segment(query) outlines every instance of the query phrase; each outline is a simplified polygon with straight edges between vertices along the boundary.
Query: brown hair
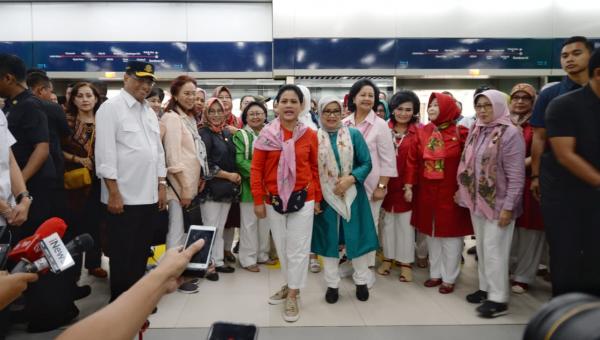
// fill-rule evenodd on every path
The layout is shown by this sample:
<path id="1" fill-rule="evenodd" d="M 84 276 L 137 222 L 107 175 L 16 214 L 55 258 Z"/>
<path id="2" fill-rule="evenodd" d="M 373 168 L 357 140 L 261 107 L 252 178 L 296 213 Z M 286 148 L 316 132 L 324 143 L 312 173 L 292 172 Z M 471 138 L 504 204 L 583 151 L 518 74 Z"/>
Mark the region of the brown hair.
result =
<path id="1" fill-rule="evenodd" d="M 176 111 L 175 109 L 179 106 L 175 98 L 179 93 L 184 85 L 188 83 L 192 83 L 197 88 L 197 84 L 194 78 L 185 75 L 181 75 L 176 78 L 172 81 L 170 88 L 171 97 L 166 106 L 166 111 Z"/>
<path id="2" fill-rule="evenodd" d="M 72 91 L 66 106 L 66 114 L 75 117 L 78 115 L 79 110 L 75 104 L 74 101 L 78 93 L 79 89 L 86 86 L 90 88 L 95 96 L 97 101 L 93 108 L 93 114 L 95 115 L 101 103 L 101 101 L 98 89 L 94 85 L 89 82 L 78 82 L 72 87 Z"/>

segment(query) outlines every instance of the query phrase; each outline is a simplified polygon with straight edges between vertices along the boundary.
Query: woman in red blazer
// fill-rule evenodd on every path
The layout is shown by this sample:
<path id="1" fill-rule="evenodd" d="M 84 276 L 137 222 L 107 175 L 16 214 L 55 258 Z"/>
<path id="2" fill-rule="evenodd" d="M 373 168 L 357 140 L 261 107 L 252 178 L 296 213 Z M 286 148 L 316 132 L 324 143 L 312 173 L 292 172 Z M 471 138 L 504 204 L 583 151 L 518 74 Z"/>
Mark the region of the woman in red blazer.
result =
<path id="1" fill-rule="evenodd" d="M 460 110 L 452 97 L 441 93 L 431 93 L 427 110 L 430 123 L 417 131 L 417 140 L 408 155 L 405 177 L 405 199 L 410 202 L 414 200 L 411 222 L 419 231 L 427 235 L 427 243 L 429 250 L 430 278 L 424 283 L 426 287 L 440 286 L 438 291 L 443 294 L 453 293 L 454 284 L 460 272 L 460 264 L 464 236 L 473 234 L 469 211 L 457 205 L 453 199 L 459 187 L 456 178 L 458 166 L 468 132 L 466 128 L 457 125 L 456 121 L 460 115 Z"/>

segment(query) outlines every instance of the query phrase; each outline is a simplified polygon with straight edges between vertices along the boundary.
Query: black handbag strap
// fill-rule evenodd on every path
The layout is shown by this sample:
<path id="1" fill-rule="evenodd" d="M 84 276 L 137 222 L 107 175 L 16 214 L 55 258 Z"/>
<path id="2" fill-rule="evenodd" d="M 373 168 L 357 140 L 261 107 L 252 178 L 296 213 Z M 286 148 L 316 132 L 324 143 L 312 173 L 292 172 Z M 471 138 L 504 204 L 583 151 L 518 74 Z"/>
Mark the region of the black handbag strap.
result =
<path id="1" fill-rule="evenodd" d="M 181 201 L 180 195 L 177 192 L 177 191 L 172 184 L 168 178 L 167 176 L 166 178 L 167 184 L 171 187 L 175 194 L 178 200 Z"/>

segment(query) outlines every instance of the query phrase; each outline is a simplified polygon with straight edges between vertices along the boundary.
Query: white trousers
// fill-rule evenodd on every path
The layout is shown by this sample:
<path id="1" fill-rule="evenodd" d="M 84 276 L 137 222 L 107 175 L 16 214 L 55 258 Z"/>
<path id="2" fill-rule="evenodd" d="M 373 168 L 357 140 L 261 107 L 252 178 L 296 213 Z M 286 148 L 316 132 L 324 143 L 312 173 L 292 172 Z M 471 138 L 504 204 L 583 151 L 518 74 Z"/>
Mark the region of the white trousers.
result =
<path id="1" fill-rule="evenodd" d="M 224 227 L 231 204 L 232 203 L 224 202 L 207 201 L 201 204 L 201 211 L 204 225 L 209 226 L 216 226 L 216 233 L 212 251 L 212 257 L 214 260 L 217 267 L 223 266 L 224 264 L 223 257 L 224 259 L 224 240 L 223 235 Z"/>
<path id="2" fill-rule="evenodd" d="M 388 259 L 392 259 L 404 263 L 413 263 L 415 254 L 415 230 L 410 223 L 412 211 L 401 213 L 384 212 L 384 218 L 382 228 L 382 236 L 381 234 L 384 256 Z"/>
<path id="3" fill-rule="evenodd" d="M 296 212 L 283 215 L 276 212 L 270 205 L 266 205 L 267 222 L 271 229 L 271 232 L 279 258 L 284 281 L 290 289 L 300 289 L 305 287 L 307 275 L 307 270 L 312 236 L 314 212 L 314 201 L 305 202 L 304 208 Z"/>
<path id="4" fill-rule="evenodd" d="M 351 262 L 354 271 L 352 275 L 353 280 L 356 285 L 370 284 L 373 280 L 373 274 L 368 265 L 367 253 L 366 254 L 357 258 L 353 258 Z M 329 288 L 338 288 L 340 280 L 339 265 L 339 258 L 323 257 L 324 271 L 324 278 Z"/>
<path id="5" fill-rule="evenodd" d="M 185 236 L 183 222 L 184 224 L 182 208 L 178 200 L 168 200 L 168 212 L 169 216 L 168 225 L 168 231 L 166 237 L 166 248 L 168 249 L 179 246 L 184 245 L 185 240 Z"/>
<path id="6" fill-rule="evenodd" d="M 257 264 L 257 262 L 266 262 L 269 258 L 268 254 L 269 250 L 269 227 L 266 219 L 257 219 L 257 218 L 254 212 L 254 202 L 240 203 L 240 218 L 241 222 L 240 231 L 240 236 L 239 259 L 242 267 L 246 267 Z"/>
<path id="7" fill-rule="evenodd" d="M 383 200 L 374 201 L 370 200 L 369 199 L 369 203 L 374 223 L 376 232 L 379 234 L 379 227 L 378 229 L 379 221 L 379 216 L 380 210 Z M 375 266 L 376 255 L 376 251 L 372 251 L 366 254 L 369 266 L 371 267 Z"/>
<path id="8" fill-rule="evenodd" d="M 435 237 L 427 236 L 427 244 L 429 253 L 430 273 L 430 278 L 435 279 L 441 278 L 444 283 L 454 284 L 460 272 L 461 255 L 463 247 L 463 237 Z"/>
<path id="9" fill-rule="evenodd" d="M 427 235 L 420 232 L 417 232 L 416 241 L 416 256 L 420 259 L 426 259 L 428 255 L 427 239 Z"/>
<path id="10" fill-rule="evenodd" d="M 523 228 L 515 228 L 515 229 L 512 241 L 511 254 L 511 258 L 513 262 L 513 280 L 523 283 L 530 284 L 534 282 L 536 275 L 542 256 L 545 245 L 545 232 L 540 230 L 535 230 Z"/>
<path id="11" fill-rule="evenodd" d="M 509 257 L 515 221 L 504 227 L 500 227 L 497 220 L 489 220 L 485 218 L 471 214 L 471 219 L 475 230 L 478 261 L 479 289 L 488 292 L 488 299 L 494 302 L 503 303 L 508 302 L 510 286 L 509 285 Z"/>

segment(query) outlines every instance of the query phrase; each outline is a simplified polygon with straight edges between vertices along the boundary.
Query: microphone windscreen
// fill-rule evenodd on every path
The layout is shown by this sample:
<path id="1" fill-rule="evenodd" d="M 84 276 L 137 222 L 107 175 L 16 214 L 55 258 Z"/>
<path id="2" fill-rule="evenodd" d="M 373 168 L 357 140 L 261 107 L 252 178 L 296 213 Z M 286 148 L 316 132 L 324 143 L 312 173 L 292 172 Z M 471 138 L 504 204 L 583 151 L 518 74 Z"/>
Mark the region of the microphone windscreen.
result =
<path id="1" fill-rule="evenodd" d="M 35 234 L 40 236 L 40 240 L 41 239 L 45 238 L 56 232 L 62 238 L 67 228 L 65 221 L 57 217 L 52 217 L 43 222 L 38 228 L 35 233 Z"/>
<path id="2" fill-rule="evenodd" d="M 94 243 L 93 238 L 88 233 L 77 236 L 71 241 L 66 246 L 68 250 L 72 255 L 81 253 L 89 250 L 93 247 Z"/>

